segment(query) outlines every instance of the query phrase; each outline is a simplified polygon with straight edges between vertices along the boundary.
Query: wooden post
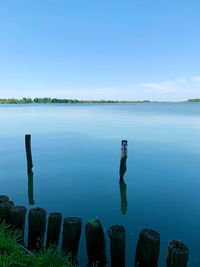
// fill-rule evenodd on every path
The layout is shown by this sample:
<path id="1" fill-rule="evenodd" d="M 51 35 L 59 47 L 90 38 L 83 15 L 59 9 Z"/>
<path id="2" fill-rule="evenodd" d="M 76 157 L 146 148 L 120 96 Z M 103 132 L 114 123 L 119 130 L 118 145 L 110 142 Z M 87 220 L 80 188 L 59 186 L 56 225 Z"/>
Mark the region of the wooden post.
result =
<path id="1" fill-rule="evenodd" d="M 20 233 L 20 238 L 19 242 L 23 244 L 24 244 L 24 239 L 25 221 L 27 211 L 26 207 L 22 206 L 14 206 L 16 207 L 12 207 L 10 211 L 10 220 L 11 226 L 12 226 L 14 230 L 18 230 Z"/>
<path id="2" fill-rule="evenodd" d="M 6 224 L 10 224 L 10 211 L 13 206 L 14 208 L 14 202 L 12 201 L 7 201 L 0 203 L 0 223 L 4 221 L 5 221 Z"/>
<path id="3" fill-rule="evenodd" d="M 27 134 L 26 136 L 25 134 L 25 143 L 26 151 L 27 163 L 27 167 L 28 173 L 31 171 L 33 166 L 32 161 L 31 146 L 31 135 Z"/>
<path id="4" fill-rule="evenodd" d="M 95 266 L 102 267 L 106 266 L 106 245 L 105 238 L 102 226 L 99 220 L 93 220 L 95 221 L 88 222 L 85 227 L 86 237 L 86 244 L 87 248 L 88 260 L 89 261 L 88 266 Z"/>
<path id="5" fill-rule="evenodd" d="M 122 140 L 121 143 L 121 157 L 127 157 L 128 155 L 128 151 L 127 147 L 128 145 L 127 140 Z"/>
<path id="6" fill-rule="evenodd" d="M 110 245 L 111 263 L 111 267 L 125 267 L 125 229 L 123 226 L 119 225 L 113 225 L 108 229 L 108 233 L 110 240 Z"/>
<path id="7" fill-rule="evenodd" d="M 5 195 L 0 195 L 0 203 L 2 203 L 8 201 L 9 201 L 9 197 Z"/>
<path id="8" fill-rule="evenodd" d="M 160 247 L 160 237 L 159 233 L 151 229 L 143 228 L 140 233 L 139 238 L 137 245 L 135 259 L 135 267 L 139 266 L 140 267 L 156 267 L 158 266 L 158 262 Z"/>
<path id="9" fill-rule="evenodd" d="M 46 226 L 46 214 L 47 214 L 45 210 L 41 208 L 32 208 L 31 210 L 30 208 L 28 219 L 29 224 L 28 233 L 28 248 L 32 250 L 40 250 L 44 245 L 44 241 Z"/>
<path id="10" fill-rule="evenodd" d="M 46 244 L 46 248 L 49 248 L 50 246 L 51 245 L 58 246 L 60 233 L 61 227 L 62 218 L 62 214 L 60 213 L 54 212 L 56 213 L 50 213 L 48 219 L 48 226 L 47 235 Z"/>
<path id="11" fill-rule="evenodd" d="M 81 232 L 82 225 L 82 221 L 81 218 L 77 217 L 68 217 L 64 219 L 63 232 L 62 248 L 66 253 L 70 253 L 72 257 L 72 261 L 76 260 L 78 252 L 79 243 Z"/>
<path id="12" fill-rule="evenodd" d="M 169 240 L 168 247 L 167 266 L 168 267 L 187 267 L 188 256 L 189 252 L 188 248 L 180 241 L 174 240 L 170 241 Z"/>

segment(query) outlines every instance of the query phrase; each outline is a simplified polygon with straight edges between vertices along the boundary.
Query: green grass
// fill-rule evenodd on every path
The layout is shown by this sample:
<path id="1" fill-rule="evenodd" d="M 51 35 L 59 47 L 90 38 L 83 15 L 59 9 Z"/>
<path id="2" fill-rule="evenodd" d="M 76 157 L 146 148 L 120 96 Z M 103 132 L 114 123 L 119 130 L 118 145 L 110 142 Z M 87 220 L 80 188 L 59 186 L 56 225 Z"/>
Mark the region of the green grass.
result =
<path id="1" fill-rule="evenodd" d="M 92 226 L 97 227 L 99 226 L 99 222 L 95 220 L 92 220 L 88 222 L 92 225 Z"/>
<path id="2" fill-rule="evenodd" d="M 70 261 L 70 257 L 64 255 L 61 251 L 54 248 L 44 249 L 38 253 L 34 253 L 30 252 L 24 247 L 18 244 L 20 237 L 19 233 L 10 230 L 8 226 L 3 223 L 0 226 L 0 267 L 20 267 L 24 266 L 35 267 L 46 267 L 44 266 L 53 267 L 71 267 L 75 266 Z"/>

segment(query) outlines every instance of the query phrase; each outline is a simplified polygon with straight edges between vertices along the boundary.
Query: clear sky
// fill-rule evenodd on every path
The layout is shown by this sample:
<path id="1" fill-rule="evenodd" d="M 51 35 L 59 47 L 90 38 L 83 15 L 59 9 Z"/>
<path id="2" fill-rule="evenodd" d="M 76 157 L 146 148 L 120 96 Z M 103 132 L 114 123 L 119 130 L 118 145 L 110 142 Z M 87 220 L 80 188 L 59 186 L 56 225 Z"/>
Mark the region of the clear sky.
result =
<path id="1" fill-rule="evenodd" d="M 188 0 L 98 0 L 1 0 L 0 5 L 0 98 L 17 97 L 54 97 L 84 99 L 142 100 L 182 100 L 190 98 L 200 98 L 200 0 Z"/>

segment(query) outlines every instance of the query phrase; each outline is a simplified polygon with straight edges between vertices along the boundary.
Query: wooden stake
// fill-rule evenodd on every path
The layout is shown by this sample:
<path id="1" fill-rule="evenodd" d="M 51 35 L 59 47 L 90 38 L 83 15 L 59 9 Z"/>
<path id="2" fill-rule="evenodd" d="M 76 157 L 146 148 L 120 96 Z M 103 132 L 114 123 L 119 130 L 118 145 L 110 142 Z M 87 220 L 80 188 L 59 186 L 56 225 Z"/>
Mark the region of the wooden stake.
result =
<path id="1" fill-rule="evenodd" d="M 73 261 L 77 258 L 79 243 L 81 232 L 82 225 L 82 221 L 81 218 L 77 217 L 68 217 L 64 219 L 63 232 L 62 249 L 67 253 L 71 253 L 72 258 L 72 262 Z"/>
<path id="2" fill-rule="evenodd" d="M 5 195 L 0 195 L 0 203 L 2 203 L 8 201 L 9 201 L 9 197 Z"/>
<path id="3" fill-rule="evenodd" d="M 50 246 L 51 245 L 58 246 L 60 233 L 61 227 L 62 218 L 62 214 L 60 213 L 54 212 L 56 213 L 50 213 L 48 219 L 48 226 L 47 235 L 46 244 L 46 248 L 49 248 Z"/>
<path id="4" fill-rule="evenodd" d="M 151 229 L 143 228 L 140 233 L 138 241 L 136 250 L 135 263 L 135 267 L 137 266 L 142 267 L 156 267 L 158 266 L 158 262 L 160 247 L 160 234 L 155 231 Z"/>
<path id="5" fill-rule="evenodd" d="M 88 258 L 89 261 L 88 266 L 95 266 L 102 267 L 106 266 L 106 245 L 105 238 L 102 226 L 99 220 L 93 220 L 95 221 L 88 222 L 85 227 L 86 237 L 86 242 Z"/>
<path id="6" fill-rule="evenodd" d="M 31 136 L 32 135 L 28 134 L 26 135 L 25 136 L 25 143 L 26 151 L 27 163 L 27 167 L 28 173 L 31 171 L 33 166 L 32 161 L 31 146 Z"/>
<path id="7" fill-rule="evenodd" d="M 110 240 L 110 245 L 111 263 L 111 267 L 125 267 L 125 229 L 123 226 L 119 225 L 113 225 L 108 229 L 108 233 Z"/>
<path id="8" fill-rule="evenodd" d="M 174 240 L 170 241 L 169 240 L 168 247 L 167 266 L 168 267 L 187 267 L 188 256 L 189 252 L 188 248 L 180 241 Z"/>
<path id="9" fill-rule="evenodd" d="M 27 211 L 26 207 L 22 206 L 16 206 L 12 208 L 11 207 L 10 214 L 10 222 L 14 230 L 18 230 L 20 233 L 20 238 L 19 242 L 23 244 L 24 244 L 24 239 L 25 221 Z"/>
<path id="10" fill-rule="evenodd" d="M 40 250 L 44 245 L 44 241 L 46 226 L 46 214 L 47 214 L 45 210 L 41 208 L 33 208 L 29 211 L 28 222 L 29 220 L 28 237 L 28 248 L 32 250 Z"/>

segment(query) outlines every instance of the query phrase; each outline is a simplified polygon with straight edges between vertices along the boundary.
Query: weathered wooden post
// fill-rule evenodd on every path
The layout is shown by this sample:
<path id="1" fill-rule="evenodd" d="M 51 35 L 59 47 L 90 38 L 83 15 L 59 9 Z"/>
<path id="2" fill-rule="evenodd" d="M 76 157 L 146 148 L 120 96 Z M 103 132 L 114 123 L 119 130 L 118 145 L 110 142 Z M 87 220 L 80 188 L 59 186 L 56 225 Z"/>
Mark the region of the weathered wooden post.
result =
<path id="1" fill-rule="evenodd" d="M 168 267 L 187 267 L 188 256 L 189 252 L 188 248 L 180 241 L 174 240 L 170 241 L 169 240 L 168 247 L 167 266 Z"/>
<path id="2" fill-rule="evenodd" d="M 82 225 L 82 219 L 78 217 L 68 217 L 64 219 L 63 229 L 63 233 L 62 248 L 66 253 L 70 253 L 72 257 L 72 261 L 76 260 L 78 252 L 79 242 L 81 233 Z"/>
<path id="3" fill-rule="evenodd" d="M 33 166 L 32 161 L 31 146 L 31 136 L 32 135 L 28 134 L 26 135 L 25 136 L 25 143 L 26 151 L 27 163 L 27 167 L 28 173 L 31 171 Z"/>
<path id="4" fill-rule="evenodd" d="M 12 201 L 3 201 L 5 202 L 1 202 L 0 205 L 0 223 L 4 221 L 6 222 L 4 223 L 10 224 L 10 211 L 13 206 L 14 208 L 14 202 Z"/>
<path id="5" fill-rule="evenodd" d="M 106 243 L 103 229 L 101 224 L 99 220 L 93 220 L 95 221 L 88 222 L 85 227 L 86 237 L 86 244 L 87 248 L 88 260 L 89 261 L 88 266 L 95 266 L 102 267 L 106 266 Z"/>
<path id="6" fill-rule="evenodd" d="M 135 267 L 158 267 L 158 263 L 160 247 L 160 234 L 155 231 L 151 229 L 143 228 L 140 233 L 136 249 L 135 262 Z"/>
<path id="7" fill-rule="evenodd" d="M 29 224 L 28 231 L 28 248 L 32 250 L 40 250 L 44 245 L 44 241 L 46 226 L 46 214 L 47 214 L 45 210 L 41 208 L 32 208 L 31 210 L 30 208 L 28 219 Z"/>
<path id="8" fill-rule="evenodd" d="M 128 156 L 128 151 L 127 146 L 128 148 L 128 144 L 127 140 L 122 140 L 121 143 L 121 156 L 122 158 L 125 157 L 127 158 Z"/>
<path id="9" fill-rule="evenodd" d="M 8 201 L 9 201 L 9 197 L 5 195 L 0 195 L 0 203 L 2 203 Z"/>
<path id="10" fill-rule="evenodd" d="M 110 240 L 110 245 L 111 263 L 111 267 L 125 267 L 125 229 L 123 226 L 119 225 L 113 225 L 108 229 L 108 233 Z"/>
<path id="11" fill-rule="evenodd" d="M 14 206 L 16 207 L 12 207 L 10 211 L 10 220 L 11 226 L 12 226 L 14 230 L 18 230 L 20 233 L 20 238 L 19 242 L 23 244 L 24 243 L 24 239 L 25 221 L 27 211 L 26 207 L 22 206 Z"/>
<path id="12" fill-rule="evenodd" d="M 57 212 L 53 212 L 55 213 L 50 213 L 48 219 L 48 226 L 47 235 L 46 244 L 46 248 L 49 248 L 50 246 L 51 245 L 58 246 L 60 233 L 61 227 L 62 218 L 62 214 Z"/>

